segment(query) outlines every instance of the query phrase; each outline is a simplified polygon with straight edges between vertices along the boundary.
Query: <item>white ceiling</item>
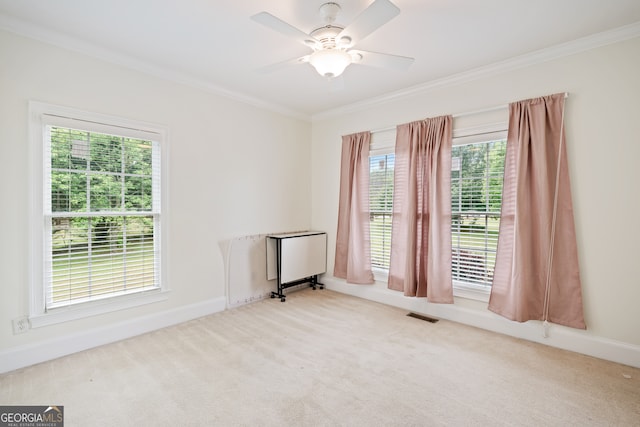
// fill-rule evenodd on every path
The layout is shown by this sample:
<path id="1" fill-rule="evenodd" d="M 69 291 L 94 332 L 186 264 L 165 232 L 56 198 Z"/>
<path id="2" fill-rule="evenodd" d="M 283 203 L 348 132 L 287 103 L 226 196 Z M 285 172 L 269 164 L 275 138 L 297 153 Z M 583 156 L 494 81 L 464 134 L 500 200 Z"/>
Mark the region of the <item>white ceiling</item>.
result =
<path id="1" fill-rule="evenodd" d="M 415 86 L 606 31 L 640 23 L 640 0 L 392 0 L 402 12 L 357 45 L 358 49 L 415 57 L 415 62 L 406 73 L 351 64 L 343 74 L 343 88 L 337 91 L 308 64 L 294 65 L 265 75 L 256 71 L 261 67 L 307 54 L 311 51 L 301 44 L 251 20 L 250 16 L 262 11 L 267 11 L 307 33 L 323 24 L 317 9 L 327 0 L 282 0 L 270 2 L 251 0 L 0 0 L 0 27 L 12 31 L 140 69 L 306 117 L 357 102 Z M 373 0 L 336 0 L 343 8 L 335 23 L 347 26 Z"/>

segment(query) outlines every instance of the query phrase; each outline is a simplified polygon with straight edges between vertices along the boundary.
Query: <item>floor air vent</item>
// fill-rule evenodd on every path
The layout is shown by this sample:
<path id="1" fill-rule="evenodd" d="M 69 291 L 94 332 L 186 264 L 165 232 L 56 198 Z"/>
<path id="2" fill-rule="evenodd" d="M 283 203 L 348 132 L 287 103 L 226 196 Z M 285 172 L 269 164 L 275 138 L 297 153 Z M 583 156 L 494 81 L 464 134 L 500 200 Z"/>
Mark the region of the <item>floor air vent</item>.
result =
<path id="1" fill-rule="evenodd" d="M 437 323 L 439 319 L 437 319 L 426 316 L 411 312 L 412 313 L 408 313 L 407 316 L 422 320 L 432 323 Z"/>

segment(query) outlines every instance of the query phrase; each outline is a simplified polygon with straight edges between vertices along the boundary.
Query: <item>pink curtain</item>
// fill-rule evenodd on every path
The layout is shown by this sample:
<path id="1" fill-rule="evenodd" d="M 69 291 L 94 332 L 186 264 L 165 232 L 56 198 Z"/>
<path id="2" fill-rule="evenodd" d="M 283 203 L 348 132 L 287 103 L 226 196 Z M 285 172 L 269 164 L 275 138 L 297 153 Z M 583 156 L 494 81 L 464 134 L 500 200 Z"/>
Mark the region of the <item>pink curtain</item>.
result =
<path id="1" fill-rule="evenodd" d="M 572 203 L 564 134 L 564 93 L 510 104 L 508 135 L 500 229 L 496 262 L 489 309 L 509 319 L 521 322 L 529 320 L 542 320 L 585 330 Z"/>
<path id="2" fill-rule="evenodd" d="M 440 303 L 453 303 L 451 268 L 451 166 L 452 116 L 443 116 L 397 126 L 395 161 L 393 211 L 390 265 L 388 287 L 394 290 L 403 291 L 406 296 L 427 297 L 429 302 Z"/>
<path id="3" fill-rule="evenodd" d="M 369 149 L 371 136 L 371 132 L 363 132 L 342 137 L 342 147 L 338 222 L 334 268 L 334 276 L 346 279 L 349 283 L 366 284 L 375 283 L 371 267 L 370 248 L 369 211 Z"/>

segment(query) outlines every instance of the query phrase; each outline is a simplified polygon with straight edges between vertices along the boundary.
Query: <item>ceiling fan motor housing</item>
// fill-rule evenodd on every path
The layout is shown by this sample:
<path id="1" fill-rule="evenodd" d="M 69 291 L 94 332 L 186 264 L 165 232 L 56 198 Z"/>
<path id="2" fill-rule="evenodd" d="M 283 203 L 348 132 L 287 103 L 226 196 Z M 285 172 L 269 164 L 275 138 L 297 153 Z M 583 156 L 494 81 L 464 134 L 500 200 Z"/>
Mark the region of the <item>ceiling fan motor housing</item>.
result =
<path id="1" fill-rule="evenodd" d="M 310 35 L 321 42 L 323 49 L 340 48 L 346 48 L 350 47 L 352 40 L 349 36 L 342 36 L 338 41 L 337 36 L 344 30 L 344 26 L 333 25 L 341 9 L 340 5 L 334 2 L 327 2 L 322 5 L 319 10 L 322 18 L 326 24 L 325 26 L 318 28 L 311 32 Z"/>
<path id="2" fill-rule="evenodd" d="M 325 49 L 335 48 L 337 44 L 336 38 L 340 33 L 343 29 L 343 27 L 336 26 L 332 25 L 328 25 L 321 27 L 314 30 L 310 33 L 311 36 L 322 44 L 322 48 Z"/>

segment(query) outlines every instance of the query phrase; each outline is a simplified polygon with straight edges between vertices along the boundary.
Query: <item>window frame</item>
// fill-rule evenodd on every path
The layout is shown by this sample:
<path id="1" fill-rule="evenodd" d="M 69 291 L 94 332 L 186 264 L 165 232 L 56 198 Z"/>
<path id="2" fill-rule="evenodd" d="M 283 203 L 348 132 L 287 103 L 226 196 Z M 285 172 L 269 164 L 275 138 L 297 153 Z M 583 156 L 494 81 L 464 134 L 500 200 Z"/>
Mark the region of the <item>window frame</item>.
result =
<path id="1" fill-rule="evenodd" d="M 508 123 L 502 122 L 497 123 L 473 127 L 458 129 L 454 129 L 452 147 L 456 146 L 479 143 L 488 143 L 494 141 L 507 139 L 507 131 Z M 483 285 L 457 280 L 453 280 L 453 284 L 454 296 L 486 302 L 488 302 L 491 290 L 491 286 Z"/>
<path id="2" fill-rule="evenodd" d="M 31 195 L 30 204 L 31 219 L 30 226 L 29 321 L 34 328 L 111 312 L 165 300 L 168 298 L 169 288 L 167 278 L 168 243 L 166 230 L 169 216 L 168 211 L 168 129 L 156 124 L 148 123 L 71 108 L 31 101 L 29 105 L 29 122 Z M 49 159 L 45 150 L 45 138 L 47 134 L 47 126 L 72 127 L 107 134 L 112 133 L 134 138 L 151 139 L 159 143 L 160 153 L 160 183 L 159 196 L 160 200 L 158 228 L 154 238 L 159 240 L 157 244 L 159 255 L 157 272 L 159 287 L 142 292 L 113 296 L 46 310 L 47 282 L 45 276 L 45 264 L 49 258 L 46 231 L 50 229 L 45 224 L 51 215 L 46 212 L 44 198 L 49 188 L 45 188 L 45 171 L 49 169 Z"/>
<path id="3" fill-rule="evenodd" d="M 396 128 L 386 130 L 372 133 L 369 154 L 369 159 L 374 156 L 386 155 L 395 153 L 395 146 Z M 372 271 L 374 276 L 374 280 L 378 282 L 388 282 L 388 269 L 386 269 L 372 266 Z"/>

